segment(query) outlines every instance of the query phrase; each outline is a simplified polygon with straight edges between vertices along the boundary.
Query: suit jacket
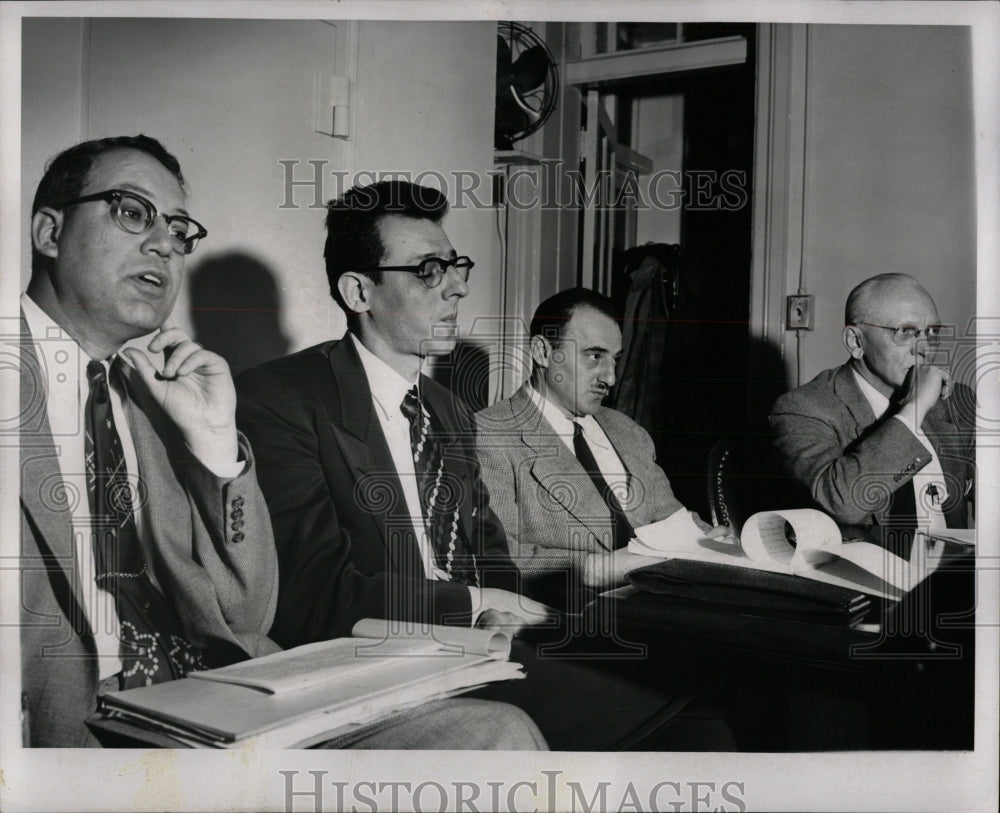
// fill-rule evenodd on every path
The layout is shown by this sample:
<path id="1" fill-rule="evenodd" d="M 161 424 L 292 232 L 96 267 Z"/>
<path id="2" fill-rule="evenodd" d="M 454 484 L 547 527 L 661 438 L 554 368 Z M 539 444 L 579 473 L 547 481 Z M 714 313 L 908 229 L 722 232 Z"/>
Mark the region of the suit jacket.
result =
<path id="1" fill-rule="evenodd" d="M 814 501 L 842 524 L 867 526 L 884 525 L 890 506 L 889 495 L 910 484 L 913 476 L 931 461 L 929 452 L 905 425 L 888 414 L 877 421 L 848 364 L 822 372 L 810 382 L 777 398 L 769 419 L 776 434 L 776 448 L 787 470 L 809 493 Z M 974 411 L 974 395 L 966 385 L 956 384 L 949 400 L 940 400 L 928 413 L 921 428 L 931 442 L 940 461 L 949 497 L 942 507 L 948 528 L 967 528 L 967 503 L 972 497 L 976 440 L 969 410 Z"/>
<path id="2" fill-rule="evenodd" d="M 532 402 L 524 386 L 512 396 L 477 413 L 477 452 L 490 500 L 506 530 L 511 555 L 538 597 L 556 604 L 566 603 L 562 591 L 576 589 L 586 554 L 611 550 L 611 524 L 607 505 L 581 464 Z M 628 472 L 628 493 L 621 505 L 634 528 L 666 518 L 684 506 L 675 498 L 664 471 L 656 464 L 654 444 L 646 430 L 617 410 L 601 407 L 594 415 Z"/>
<path id="3" fill-rule="evenodd" d="M 272 636 L 284 647 L 348 634 L 360 617 L 382 617 L 435 623 L 470 624 L 472 611 L 470 591 L 464 584 L 426 579 L 398 475 L 376 414 L 367 378 L 353 342 L 346 339 L 322 344 L 248 370 L 237 378 L 238 422 L 254 447 L 261 485 L 272 514 L 282 583 Z M 474 455 L 473 422 L 467 408 L 446 389 L 424 376 L 420 384 L 423 401 L 443 427 L 442 445 L 447 471 L 459 488 L 459 515 L 477 557 L 481 586 L 517 590 L 517 572 L 509 558 L 505 533 L 490 508 Z"/>
<path id="4" fill-rule="evenodd" d="M 220 480 L 190 454 L 172 421 L 164 414 L 142 382 L 126 365 L 126 415 L 138 460 L 139 476 L 147 488 L 155 562 L 149 562 L 165 595 L 177 609 L 187 637 L 211 653 L 224 650 L 233 659 L 275 651 L 277 647 L 265 637 L 273 618 L 277 596 L 277 563 L 267 509 L 256 482 L 249 444 L 240 437 L 241 454 L 249 463 L 242 474 L 227 483 Z M 31 746 L 74 747 L 98 744 L 83 722 L 94 711 L 99 674 L 93 633 L 84 613 L 82 591 L 94 586 L 81 584 L 71 524 L 72 502 L 87 496 L 73 493 L 61 478 L 57 440 L 49 427 L 39 352 L 22 320 L 20 385 L 21 389 L 20 451 L 21 497 L 20 603 L 22 690 L 26 696 Z"/>

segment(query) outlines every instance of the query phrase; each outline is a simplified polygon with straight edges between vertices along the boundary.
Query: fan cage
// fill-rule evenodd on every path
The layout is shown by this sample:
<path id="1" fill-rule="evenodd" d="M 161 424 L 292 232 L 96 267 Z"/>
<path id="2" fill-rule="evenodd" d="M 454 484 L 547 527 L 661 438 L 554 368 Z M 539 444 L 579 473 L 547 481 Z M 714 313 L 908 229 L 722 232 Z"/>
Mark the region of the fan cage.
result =
<path id="1" fill-rule="evenodd" d="M 515 142 L 522 140 L 540 129 L 552 114 L 558 102 L 559 92 L 558 72 L 555 60 L 548 46 L 531 28 L 512 20 L 498 23 L 498 35 L 505 37 L 510 48 L 512 61 L 516 60 L 519 54 L 532 47 L 539 46 L 544 50 L 548 63 L 545 81 L 539 88 L 529 93 L 523 94 L 527 99 L 534 100 L 541 98 L 542 102 L 537 110 L 539 118 L 527 127 L 512 133 L 496 131 L 496 139 L 511 145 Z"/>

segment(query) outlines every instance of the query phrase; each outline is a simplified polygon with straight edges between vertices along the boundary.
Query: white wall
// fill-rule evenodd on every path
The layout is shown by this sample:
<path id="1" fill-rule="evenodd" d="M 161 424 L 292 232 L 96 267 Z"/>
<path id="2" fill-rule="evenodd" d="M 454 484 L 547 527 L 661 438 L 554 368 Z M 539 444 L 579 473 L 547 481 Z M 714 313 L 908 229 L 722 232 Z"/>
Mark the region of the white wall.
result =
<path id="1" fill-rule="evenodd" d="M 344 318 L 330 297 L 323 267 L 323 209 L 309 208 L 315 197 L 312 187 L 298 187 L 293 194 L 297 208 L 282 208 L 286 195 L 286 170 L 278 161 L 296 159 L 295 179 L 313 179 L 312 161 L 323 161 L 325 170 L 474 171 L 484 175 L 491 168 L 495 31 L 493 23 L 364 22 L 357 26 L 357 74 L 354 92 L 355 131 L 349 143 L 313 132 L 313 73 L 340 74 L 349 71 L 350 27 L 346 22 L 159 19 L 103 19 L 87 20 L 25 19 L 22 57 L 24 68 L 22 199 L 29 204 L 47 158 L 80 139 L 143 132 L 158 137 L 178 157 L 191 189 L 190 211 L 210 232 L 188 261 L 189 276 L 222 263 L 229 271 L 230 301 L 249 308 L 244 323 L 282 332 L 289 351 L 343 333 Z M 493 212 L 456 210 L 444 224 L 457 248 L 477 259 L 473 288 L 462 312 L 463 323 L 499 308 L 499 281 L 490 267 Z M 273 326 L 237 276 L 242 267 L 271 274 L 279 287 L 280 324 Z M 174 312 L 177 325 L 192 329 L 189 292 L 182 292 Z M 345 186 L 326 173 L 321 189 L 323 201 L 343 191 Z M 219 310 L 218 317 L 240 327 L 240 315 Z M 27 252 L 29 205 L 25 206 L 23 246 Z M 258 328 L 251 327 L 248 341 L 259 341 Z M 28 281 L 27 259 L 21 280 Z"/>
<path id="2" fill-rule="evenodd" d="M 960 333 L 975 310 L 976 251 L 974 146 L 969 30 L 957 27 L 823 26 L 809 26 L 805 259 L 808 291 L 816 295 L 816 331 L 804 335 L 804 380 L 847 359 L 840 338 L 845 300 L 850 289 L 867 276 L 889 271 L 906 272 L 920 279 L 936 300 L 942 321 L 958 325 Z M 788 293 L 795 290 L 797 279 L 788 279 Z"/>
<path id="3" fill-rule="evenodd" d="M 35 190 L 42 176 L 47 160 L 82 137 L 82 74 L 84 23 L 81 19 L 65 18 L 38 19 L 29 18 L 22 20 L 22 112 L 21 169 L 22 176 L 21 205 L 22 218 L 21 237 L 21 288 L 26 287 L 30 272 L 31 242 L 29 233 L 31 204 Z"/>
<path id="4" fill-rule="evenodd" d="M 456 208 L 454 171 L 474 173 L 482 183 L 475 197 L 486 202 L 490 201 L 488 171 L 492 170 L 496 30 L 494 22 L 394 22 L 364 21 L 360 27 L 358 49 L 356 170 L 443 174 L 452 208 L 443 225 L 458 253 L 467 254 L 477 262 L 470 279 L 471 292 L 460 307 L 460 328 L 467 334 L 477 316 L 492 316 L 500 310 L 502 279 L 492 264 L 495 212 L 492 208 Z M 441 188 L 441 182 L 431 174 L 420 181 L 425 185 Z"/>

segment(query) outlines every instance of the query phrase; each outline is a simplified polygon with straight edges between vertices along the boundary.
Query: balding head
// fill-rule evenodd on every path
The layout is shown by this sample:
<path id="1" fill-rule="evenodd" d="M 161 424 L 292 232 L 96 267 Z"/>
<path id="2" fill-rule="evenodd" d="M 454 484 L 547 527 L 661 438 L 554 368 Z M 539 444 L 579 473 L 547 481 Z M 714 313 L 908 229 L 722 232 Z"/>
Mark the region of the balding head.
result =
<path id="1" fill-rule="evenodd" d="M 889 324 L 883 319 L 892 318 L 890 314 L 899 310 L 902 303 L 912 300 L 936 312 L 936 306 L 930 295 L 914 277 L 901 273 L 885 273 L 867 279 L 856 286 L 849 294 L 845 309 L 845 325 L 853 325 L 869 322 L 880 324 Z"/>
<path id="2" fill-rule="evenodd" d="M 939 318 L 935 302 L 914 277 L 899 273 L 886 273 L 867 279 L 852 290 L 846 303 L 843 341 L 851 356 L 854 369 L 887 398 L 900 391 L 906 384 L 908 372 L 913 365 L 923 363 L 930 349 L 925 332 L 928 326 L 938 324 Z M 897 328 L 916 328 L 918 339 L 911 333 L 909 340 L 896 336 Z"/>

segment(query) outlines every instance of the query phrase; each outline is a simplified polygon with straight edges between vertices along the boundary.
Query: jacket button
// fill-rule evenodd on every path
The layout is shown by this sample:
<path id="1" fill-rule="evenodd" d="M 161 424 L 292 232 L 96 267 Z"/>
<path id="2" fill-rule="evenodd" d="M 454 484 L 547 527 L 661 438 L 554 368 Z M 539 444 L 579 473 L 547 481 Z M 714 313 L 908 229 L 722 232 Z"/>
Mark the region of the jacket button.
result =
<path id="1" fill-rule="evenodd" d="M 237 520 L 243 518 L 243 512 L 240 508 L 235 508 L 231 513 L 232 518 Z"/>
<path id="2" fill-rule="evenodd" d="M 235 543 L 241 543 L 244 539 L 244 534 L 241 532 L 235 532 L 232 537 L 232 541 Z"/>
<path id="3" fill-rule="evenodd" d="M 244 521 L 237 519 L 231 523 L 231 529 L 234 531 L 240 531 L 244 525 Z"/>

